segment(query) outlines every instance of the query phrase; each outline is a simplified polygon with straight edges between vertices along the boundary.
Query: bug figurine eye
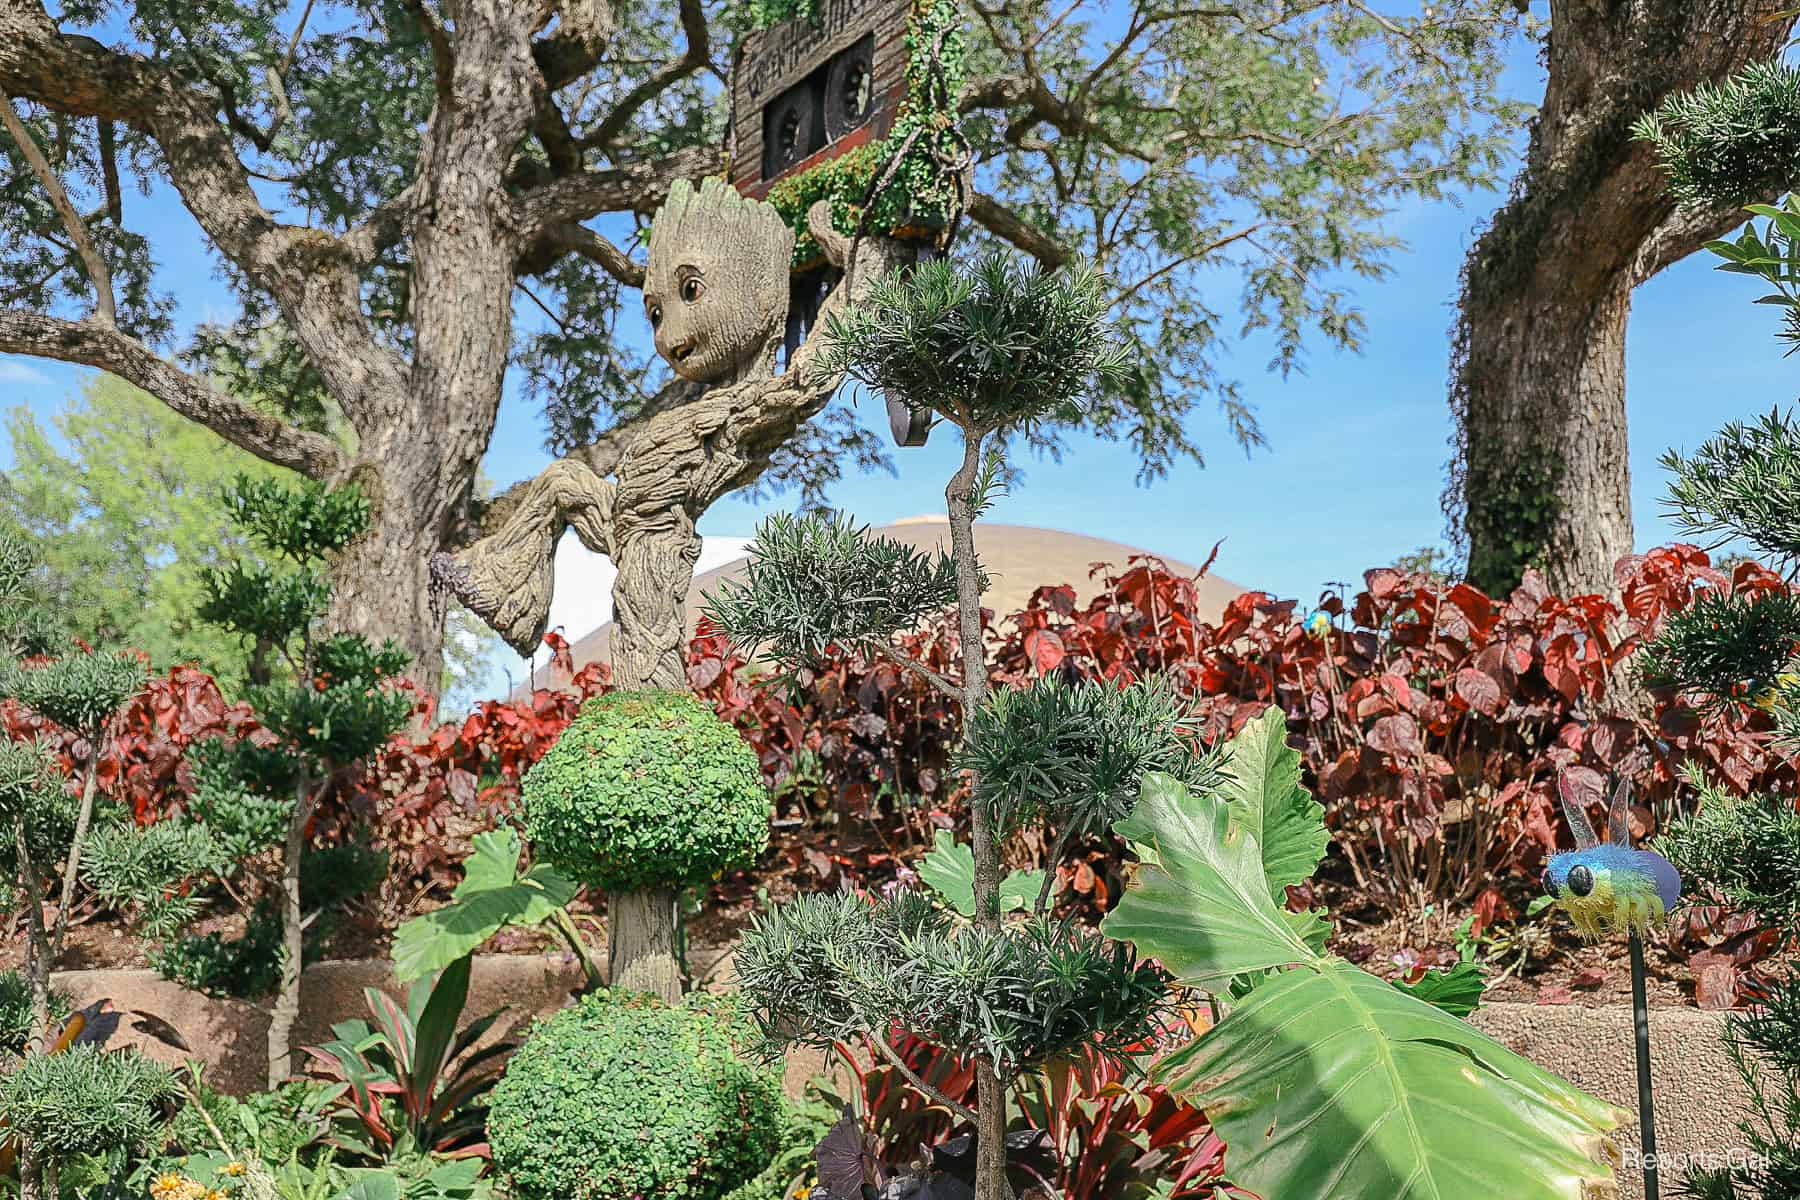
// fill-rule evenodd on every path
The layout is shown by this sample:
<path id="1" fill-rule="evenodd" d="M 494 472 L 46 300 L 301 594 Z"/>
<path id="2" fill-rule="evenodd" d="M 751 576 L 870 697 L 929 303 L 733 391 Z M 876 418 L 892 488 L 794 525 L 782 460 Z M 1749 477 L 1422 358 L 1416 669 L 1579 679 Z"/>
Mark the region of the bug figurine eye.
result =
<path id="1" fill-rule="evenodd" d="M 648 307 L 648 318 L 653 328 L 659 327 L 663 313 L 660 304 L 654 304 Z"/>
<path id="2" fill-rule="evenodd" d="M 704 285 L 698 276 L 690 276 L 682 281 L 680 292 L 683 301 L 690 304 L 697 302 L 704 290 Z"/>
<path id="3" fill-rule="evenodd" d="M 1594 884 L 1593 874 L 1588 867 L 1577 865 L 1569 871 L 1567 879 L 1569 890 L 1578 897 L 1585 897 L 1591 894 Z"/>

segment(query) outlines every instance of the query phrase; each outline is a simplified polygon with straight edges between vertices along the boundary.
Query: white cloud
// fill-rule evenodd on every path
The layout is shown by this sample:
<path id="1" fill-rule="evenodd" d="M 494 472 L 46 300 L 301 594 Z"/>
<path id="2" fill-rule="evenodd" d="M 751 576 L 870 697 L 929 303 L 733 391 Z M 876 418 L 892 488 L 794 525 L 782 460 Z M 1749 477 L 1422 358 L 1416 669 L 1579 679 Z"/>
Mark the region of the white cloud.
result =
<path id="1" fill-rule="evenodd" d="M 0 383 L 27 385 L 45 385 L 51 382 L 50 377 L 23 360 L 13 357 L 0 356 Z"/>

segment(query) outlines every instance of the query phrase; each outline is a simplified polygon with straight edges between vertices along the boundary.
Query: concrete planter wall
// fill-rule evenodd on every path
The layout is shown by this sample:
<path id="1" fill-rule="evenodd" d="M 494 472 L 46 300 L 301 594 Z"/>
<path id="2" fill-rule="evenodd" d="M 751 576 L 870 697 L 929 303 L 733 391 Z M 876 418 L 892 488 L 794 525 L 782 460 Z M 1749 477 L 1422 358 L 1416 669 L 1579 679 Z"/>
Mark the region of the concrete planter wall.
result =
<path id="1" fill-rule="evenodd" d="M 1748 1110 L 1749 1098 L 1721 1042 L 1723 1014 L 1670 1008 L 1652 1012 L 1652 1048 L 1665 1193 L 1691 1162 L 1719 1161 L 1742 1146 L 1737 1124 Z M 265 1086 L 267 1014 L 251 1004 L 205 997 L 163 980 L 147 969 L 62 972 L 54 981 L 81 1006 L 105 996 L 117 1009 L 150 1012 L 173 1026 L 207 1067 L 207 1078 L 220 1089 L 244 1092 Z M 1494 1004 L 1477 1011 L 1474 1023 L 1496 1039 L 1587 1090 L 1636 1113 L 1636 1089 L 1630 1009 Z M 479 1014 L 507 1004 L 513 1013 L 505 1029 L 520 1033 L 533 1017 L 557 1011 L 582 979 L 578 966 L 559 958 L 495 955 L 475 959 L 467 1011 Z M 362 990 L 370 985 L 397 990 L 387 961 L 344 961 L 315 964 L 304 973 L 297 1044 L 324 1042 L 335 1022 L 365 1016 Z M 1623 1200 L 1641 1200 L 1635 1126 L 1622 1130 L 1618 1143 L 1628 1165 L 1620 1174 Z M 797 1055 L 788 1062 L 786 1085 L 794 1095 L 824 1063 L 817 1055 Z M 127 1018 L 114 1043 L 135 1043 L 163 1061 L 179 1062 L 183 1055 L 131 1029 Z"/>

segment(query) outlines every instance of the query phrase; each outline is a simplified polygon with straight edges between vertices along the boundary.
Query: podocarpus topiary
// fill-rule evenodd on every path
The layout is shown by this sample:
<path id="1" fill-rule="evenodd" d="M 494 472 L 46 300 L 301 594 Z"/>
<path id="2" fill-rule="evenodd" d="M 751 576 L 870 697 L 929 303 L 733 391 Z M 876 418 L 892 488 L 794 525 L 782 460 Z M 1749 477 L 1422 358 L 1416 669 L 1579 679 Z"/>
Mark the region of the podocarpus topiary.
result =
<path id="1" fill-rule="evenodd" d="M 779 1077 L 739 1059 L 734 1042 L 742 1031 L 734 1010 L 726 1003 L 697 994 L 673 1007 L 646 993 L 597 992 L 536 1026 L 492 1093 L 487 1125 L 494 1162 L 518 1200 L 677 1200 L 716 1200 L 761 1172 L 775 1153 L 783 1131 Z"/>
<path id="2" fill-rule="evenodd" d="M 1653 143 L 1682 207 L 1697 214 L 1790 190 L 1800 133 L 1800 71 L 1783 62 L 1753 65 L 1725 84 L 1672 98 L 1637 126 L 1638 137 Z M 1721 596 L 1674 618 L 1643 654 L 1644 670 L 1652 685 L 1685 694 L 1716 711 L 1764 710 L 1774 721 L 1773 745 L 1790 757 L 1800 750 L 1800 606 L 1791 591 L 1754 598 Z M 1800 945 L 1800 818 L 1791 794 L 1735 795 L 1695 767 L 1687 777 L 1699 797 L 1698 811 L 1673 822 L 1656 844 L 1690 883 L 1760 920 L 1787 952 Z M 1670 451 L 1662 461 L 1673 474 L 1667 506 L 1685 529 L 1721 541 L 1746 542 L 1792 572 L 1800 557 L 1800 423 L 1774 410 L 1754 424 L 1731 423 L 1689 456 Z M 1729 1017 L 1724 1040 L 1754 1100 L 1755 1118 L 1739 1124 L 1746 1153 L 1721 1166 L 1701 1166 L 1682 1182 L 1680 1194 L 1702 1200 L 1795 1200 L 1800 1197 L 1800 974 L 1790 968 L 1762 987 L 1756 1008 Z M 1783 340 L 1800 346 L 1800 200 L 1790 192 L 1780 208 L 1752 203 L 1750 211 L 1769 219 L 1760 236 L 1750 223 L 1735 241 L 1710 243 L 1726 271 L 1761 278 L 1774 292 L 1758 300 L 1784 308 Z"/>
<path id="3" fill-rule="evenodd" d="M 977 1107 L 933 1097 L 975 1127 L 974 1196 L 1000 1200 L 1008 1194 L 1005 1083 L 1019 1073 L 1077 1051 L 1114 1052 L 1147 1036 L 1163 996 L 1163 974 L 1119 946 L 1051 919 L 1048 881 L 1001 880 L 999 843 L 1022 825 L 1054 819 L 1065 833 L 1104 826 L 1144 769 L 1176 770 L 1198 781 L 1212 777 L 1210 764 L 1184 735 L 1182 707 L 1164 687 L 1068 689 L 1043 679 L 1002 698 L 988 694 L 980 598 L 986 584 L 975 546 L 975 522 L 1001 488 L 1004 440 L 1029 434 L 1035 422 L 1079 405 L 1095 377 L 1122 374 L 1126 352 L 1107 323 L 1103 283 L 1085 266 L 1047 274 L 991 253 L 967 270 L 941 259 L 875 285 L 863 305 L 827 319 L 833 366 L 963 433 L 962 464 L 945 488 L 952 554 L 926 557 L 846 523 L 810 518 L 768 521 L 759 529 L 745 580 L 714 595 L 708 613 L 734 644 L 763 648 L 793 667 L 811 666 L 833 646 L 888 659 L 961 704 L 966 733 L 958 761 L 971 786 L 972 843 L 965 872 L 968 922 L 959 922 L 917 892 L 876 899 L 804 895 L 761 916 L 740 947 L 737 968 L 759 1025 L 771 1042 L 822 1045 L 861 1037 L 894 1062 L 889 1036 L 895 1026 L 973 1062 Z M 905 654 L 894 640 L 953 603 L 957 610 L 957 679 Z M 1035 898 L 1024 921 L 1002 921 L 1002 888 L 1021 905 Z M 849 1181 L 823 1181 L 836 1198 Z"/>
<path id="4" fill-rule="evenodd" d="M 294 682 L 254 687 L 249 698 L 270 740 L 240 740 L 196 757 L 194 767 L 201 777 L 192 814 L 236 855 L 259 892 L 277 901 L 281 928 L 280 972 L 267 1036 L 270 1081 L 286 1076 L 292 1054 L 291 1033 L 298 1014 L 304 931 L 308 923 L 302 898 L 301 863 L 312 842 L 314 816 L 332 791 L 359 773 L 360 763 L 406 724 L 416 701 L 398 682 L 410 659 L 390 640 L 378 646 L 362 635 L 321 629 L 333 595 L 327 562 L 362 538 L 371 520 L 371 503 L 354 484 L 332 487 L 309 481 L 292 488 L 275 481 L 239 477 L 223 496 L 227 513 L 267 558 L 240 557 L 222 568 L 204 568 L 202 618 L 230 629 L 261 653 L 277 655 L 289 665 Z"/>
<path id="5" fill-rule="evenodd" d="M 160 1105 L 178 1089 L 170 1070 L 134 1050 L 106 1051 L 93 1044 L 81 1044 L 57 1054 L 31 1055 L 0 1079 L 0 1118 L 51 1162 L 61 1162 L 77 1155 L 94 1155 L 143 1147 L 161 1125 Z"/>
<path id="6" fill-rule="evenodd" d="M 527 774 L 522 786 L 527 832 L 538 855 L 569 877 L 609 892 L 609 981 L 614 988 L 644 987 L 656 960 L 675 956 L 668 916 L 680 890 L 709 882 L 725 871 L 749 864 L 767 843 L 770 802 L 755 753 L 731 726 L 692 694 L 658 690 L 614 692 L 590 701 L 553 747 Z"/>

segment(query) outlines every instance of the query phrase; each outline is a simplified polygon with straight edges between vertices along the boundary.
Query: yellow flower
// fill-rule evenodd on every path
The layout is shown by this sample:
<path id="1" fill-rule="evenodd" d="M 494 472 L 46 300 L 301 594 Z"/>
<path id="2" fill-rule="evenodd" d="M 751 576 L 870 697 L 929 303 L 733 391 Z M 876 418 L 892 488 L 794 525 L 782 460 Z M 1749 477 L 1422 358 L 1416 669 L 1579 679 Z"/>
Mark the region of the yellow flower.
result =
<path id="1" fill-rule="evenodd" d="M 224 1165 L 221 1169 L 221 1174 L 231 1177 L 237 1177 L 245 1174 L 246 1168 L 243 1162 L 234 1160 Z"/>
<path id="2" fill-rule="evenodd" d="M 204 1200 L 227 1200 L 227 1193 L 218 1189 L 209 1189 L 204 1194 Z"/>
<path id="3" fill-rule="evenodd" d="M 165 1200 L 176 1195 L 183 1190 L 188 1180 L 176 1173 L 165 1173 L 157 1178 L 150 1188 L 151 1194 L 159 1200 Z"/>

